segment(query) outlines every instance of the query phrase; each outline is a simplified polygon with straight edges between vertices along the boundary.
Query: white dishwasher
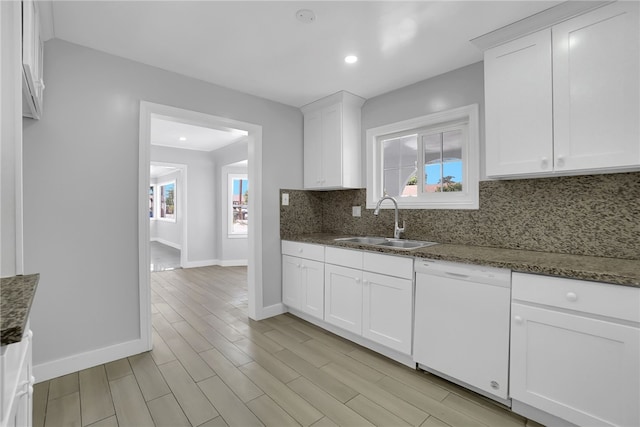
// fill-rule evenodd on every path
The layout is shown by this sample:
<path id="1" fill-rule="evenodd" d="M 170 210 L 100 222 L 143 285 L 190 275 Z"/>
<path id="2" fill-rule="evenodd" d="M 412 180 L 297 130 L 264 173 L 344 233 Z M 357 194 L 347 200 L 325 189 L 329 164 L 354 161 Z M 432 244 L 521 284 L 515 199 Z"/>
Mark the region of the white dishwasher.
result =
<path id="1" fill-rule="evenodd" d="M 416 283 L 414 330 L 414 360 L 420 368 L 441 376 L 509 406 L 508 391 L 509 347 L 511 270 L 439 261 L 434 261 L 417 258 L 415 263 Z"/>

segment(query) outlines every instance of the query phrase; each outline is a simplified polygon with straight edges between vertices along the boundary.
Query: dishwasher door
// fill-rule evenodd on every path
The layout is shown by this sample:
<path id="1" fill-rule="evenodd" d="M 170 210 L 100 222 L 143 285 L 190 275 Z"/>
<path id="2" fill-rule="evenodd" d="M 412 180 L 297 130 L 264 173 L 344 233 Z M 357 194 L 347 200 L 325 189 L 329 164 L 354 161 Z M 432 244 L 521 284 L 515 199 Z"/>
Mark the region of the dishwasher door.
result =
<path id="1" fill-rule="evenodd" d="M 508 384 L 511 271 L 507 270 L 447 262 L 415 260 L 416 282 L 414 340 L 414 360 L 421 368 L 462 384 L 486 396 L 508 404 Z"/>

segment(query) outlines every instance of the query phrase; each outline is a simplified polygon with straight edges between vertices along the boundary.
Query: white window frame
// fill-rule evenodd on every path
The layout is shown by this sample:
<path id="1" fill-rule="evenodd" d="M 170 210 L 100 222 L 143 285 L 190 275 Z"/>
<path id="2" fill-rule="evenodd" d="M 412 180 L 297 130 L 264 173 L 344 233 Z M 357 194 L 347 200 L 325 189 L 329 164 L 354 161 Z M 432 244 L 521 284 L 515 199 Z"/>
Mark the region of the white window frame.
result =
<path id="1" fill-rule="evenodd" d="M 383 195 L 383 154 L 381 137 L 411 131 L 421 134 L 427 129 L 429 133 L 449 128 L 452 123 L 466 123 L 467 142 L 462 146 L 463 168 L 463 192 L 419 193 L 422 197 L 397 197 L 398 207 L 402 209 L 479 209 L 479 111 L 477 103 L 466 106 L 427 115 L 366 130 L 367 178 L 366 209 L 374 209 L 378 201 Z M 388 209 L 393 207 L 392 203 L 382 203 L 381 208 Z M 420 180 L 420 171 L 417 176 Z"/>
<path id="2" fill-rule="evenodd" d="M 248 238 L 248 231 L 243 233 L 241 232 L 233 232 L 233 183 L 235 179 L 240 179 L 248 181 L 248 174 L 244 173 L 227 173 L 227 187 L 228 191 L 227 200 L 227 230 L 228 238 Z"/>
<path id="3" fill-rule="evenodd" d="M 160 221 L 176 223 L 178 215 L 178 194 L 177 179 L 165 181 L 153 184 L 156 188 L 154 192 L 154 201 L 156 208 L 154 214 L 156 220 Z M 165 218 L 160 215 L 161 210 L 162 192 L 163 187 L 171 184 L 175 185 L 174 186 L 174 203 L 175 211 L 174 218 Z"/>

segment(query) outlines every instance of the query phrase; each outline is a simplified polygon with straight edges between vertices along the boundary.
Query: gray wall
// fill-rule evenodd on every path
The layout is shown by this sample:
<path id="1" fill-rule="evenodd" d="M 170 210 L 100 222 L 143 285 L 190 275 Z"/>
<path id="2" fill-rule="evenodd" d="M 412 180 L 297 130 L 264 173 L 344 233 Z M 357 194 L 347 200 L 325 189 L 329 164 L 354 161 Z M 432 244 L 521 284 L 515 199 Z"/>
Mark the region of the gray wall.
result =
<path id="1" fill-rule="evenodd" d="M 138 263 L 138 164 L 139 102 L 143 100 L 234 119 L 263 126 L 263 168 L 261 177 L 263 188 L 263 231 L 262 235 L 264 306 L 281 302 L 278 188 L 302 185 L 302 113 L 297 109 L 58 40 L 46 42 L 44 67 L 47 87 L 44 97 L 44 114 L 41 121 L 24 121 L 24 144 L 25 268 L 28 273 L 41 272 L 41 280 L 32 308 L 32 329 L 38 338 L 34 342 L 34 364 L 39 364 L 139 338 Z"/>
<path id="2" fill-rule="evenodd" d="M 215 243 L 217 236 L 214 223 L 215 213 L 215 184 L 216 180 L 214 163 L 207 152 L 156 146 L 152 145 L 150 156 L 151 161 L 183 164 L 187 166 L 187 257 L 187 262 L 210 261 L 217 258 Z M 162 226 L 162 221 L 157 221 L 158 231 Z M 158 178 L 160 183 L 163 178 Z"/>
<path id="3" fill-rule="evenodd" d="M 248 239 L 244 238 L 228 238 L 226 209 L 227 203 L 227 173 L 247 173 L 247 168 L 225 168 L 225 166 L 237 162 L 248 159 L 248 143 L 245 141 L 232 144 L 217 150 L 211 153 L 216 165 L 216 176 L 219 183 L 216 187 L 217 188 L 216 227 L 219 232 L 220 238 L 216 241 L 218 249 L 218 258 L 224 266 L 225 261 L 229 261 L 246 260 L 248 256 Z M 249 206 L 249 219 L 251 214 Z"/>
<path id="4" fill-rule="evenodd" d="M 185 219 L 183 208 L 184 204 L 184 183 L 181 171 L 177 171 L 166 175 L 151 179 L 150 183 L 156 185 L 156 199 L 155 203 L 159 206 L 160 196 L 160 186 L 171 181 L 176 181 L 176 210 L 177 214 L 175 222 L 158 219 L 150 220 L 150 236 L 151 240 L 158 239 L 163 243 L 169 243 L 180 248 L 183 243 L 182 236 L 183 222 Z M 151 154 L 151 161 L 154 161 L 153 155 L 154 151 L 152 147 Z M 159 219 L 159 213 L 157 210 L 156 214 Z"/>
<path id="5" fill-rule="evenodd" d="M 472 104 L 479 104 L 480 142 L 480 159 L 484 159 L 484 77 L 483 62 L 473 64 L 367 100 L 362 108 L 362 129 L 363 153 L 366 153 L 365 138 L 367 129 L 376 127 Z M 483 161 L 480 161 L 480 179 L 484 180 L 486 176 Z M 366 186 L 366 164 L 363 163 L 363 186 Z"/>

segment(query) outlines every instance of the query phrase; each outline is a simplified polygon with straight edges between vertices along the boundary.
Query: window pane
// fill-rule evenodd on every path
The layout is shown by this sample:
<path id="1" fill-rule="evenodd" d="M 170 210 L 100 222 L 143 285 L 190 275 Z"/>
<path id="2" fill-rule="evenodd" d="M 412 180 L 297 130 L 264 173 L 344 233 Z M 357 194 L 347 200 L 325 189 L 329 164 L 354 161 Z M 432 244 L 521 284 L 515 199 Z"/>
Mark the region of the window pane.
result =
<path id="1" fill-rule="evenodd" d="M 160 211 L 160 217 L 168 219 L 176 219 L 175 193 L 175 183 L 170 183 L 160 187 L 161 202 Z"/>
<path id="2" fill-rule="evenodd" d="M 416 171 L 417 149 L 417 135 L 413 134 L 400 137 L 387 139 L 382 141 L 383 153 L 383 189 L 386 194 L 395 197 L 402 196 L 404 197 L 415 196 L 417 192 L 415 189 L 417 183 L 415 179 Z"/>
<path id="3" fill-rule="evenodd" d="M 248 179 L 244 178 L 233 178 L 232 183 L 232 216 L 231 233 L 236 234 L 247 234 L 248 228 Z"/>
<path id="4" fill-rule="evenodd" d="M 424 183 L 423 192 L 428 193 L 438 192 L 441 191 L 442 167 L 442 133 L 437 133 L 435 134 L 426 135 L 423 137 L 424 159 Z"/>
<path id="5" fill-rule="evenodd" d="M 462 170 L 462 139 L 463 135 L 461 129 L 423 136 L 425 171 L 425 181 L 423 191 L 426 193 L 463 191 L 462 183 L 463 179 Z"/>
<path id="6" fill-rule="evenodd" d="M 463 191 L 462 144 L 462 139 L 463 135 L 461 130 L 456 130 L 443 133 L 443 166 L 442 191 L 448 192 Z"/>

